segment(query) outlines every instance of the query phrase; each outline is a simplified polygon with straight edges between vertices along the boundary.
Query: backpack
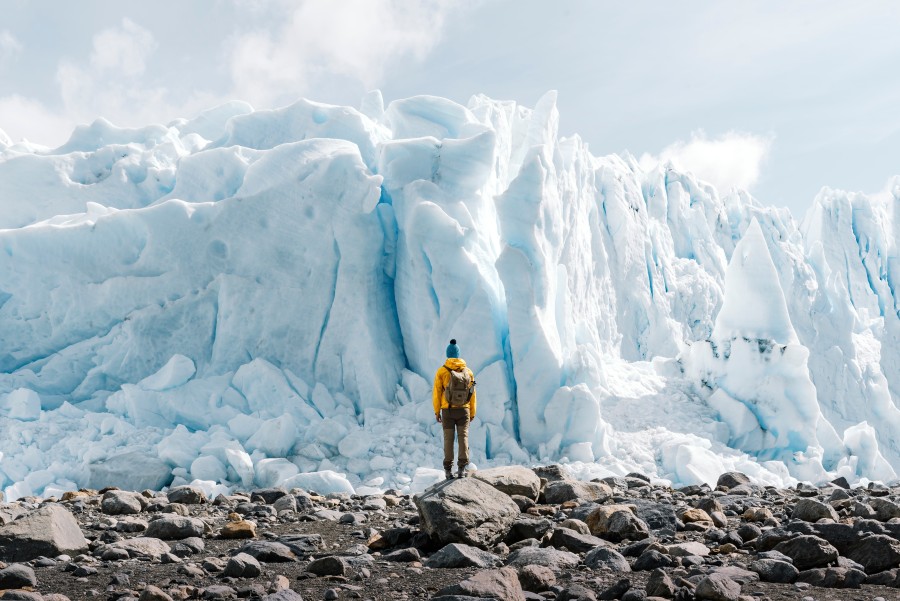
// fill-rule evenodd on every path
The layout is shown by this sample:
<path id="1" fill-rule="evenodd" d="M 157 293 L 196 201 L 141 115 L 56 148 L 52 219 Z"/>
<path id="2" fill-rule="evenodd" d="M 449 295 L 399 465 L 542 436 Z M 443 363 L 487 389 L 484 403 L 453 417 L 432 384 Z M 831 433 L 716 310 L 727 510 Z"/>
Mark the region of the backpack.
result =
<path id="1" fill-rule="evenodd" d="M 447 403 L 450 408 L 461 408 L 467 406 L 471 397 L 475 384 L 474 379 L 469 375 L 469 371 L 465 368 L 459 371 L 451 370 L 445 366 L 450 375 L 450 379 L 447 386 L 444 390 L 444 397 Z"/>

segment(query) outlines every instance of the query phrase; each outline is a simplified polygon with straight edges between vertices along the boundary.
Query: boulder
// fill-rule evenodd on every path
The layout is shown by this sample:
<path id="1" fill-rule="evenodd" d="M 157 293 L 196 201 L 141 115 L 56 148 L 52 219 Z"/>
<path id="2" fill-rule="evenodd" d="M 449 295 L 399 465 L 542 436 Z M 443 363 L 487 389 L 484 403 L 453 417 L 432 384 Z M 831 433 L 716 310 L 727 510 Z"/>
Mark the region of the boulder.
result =
<path id="1" fill-rule="evenodd" d="M 715 487 L 722 487 L 729 489 L 743 485 L 749 485 L 751 482 L 748 476 L 740 472 L 725 472 L 719 476 Z"/>
<path id="2" fill-rule="evenodd" d="M 543 566 L 527 565 L 518 570 L 518 575 L 520 583 L 524 590 L 535 593 L 546 591 L 556 584 L 556 578 L 553 570 Z"/>
<path id="3" fill-rule="evenodd" d="M 549 520 L 545 518 L 534 518 L 523 515 L 519 515 L 515 520 L 510 528 L 505 540 L 506 544 L 513 544 L 522 540 L 531 539 L 536 539 L 540 540 L 544 535 L 553 529 L 553 523 Z"/>
<path id="4" fill-rule="evenodd" d="M 609 545 L 604 540 L 589 534 L 582 534 L 566 528 L 558 528 L 554 530 L 549 542 L 551 546 L 560 549 L 564 548 L 576 553 L 588 552 L 597 547 Z"/>
<path id="5" fill-rule="evenodd" d="M 199 488 L 191 486 L 178 486 L 168 491 L 167 496 L 170 503 L 181 503 L 187 505 L 192 505 L 206 503 L 207 499 L 205 493 Z"/>
<path id="6" fill-rule="evenodd" d="M 568 501 L 573 501 L 577 499 L 601 503 L 610 498 L 612 494 L 611 488 L 605 484 L 593 482 L 585 482 L 574 480 L 561 480 L 550 482 L 544 487 L 543 493 L 545 501 L 549 504 L 561 504 Z"/>
<path id="7" fill-rule="evenodd" d="M 897 504 L 887 499 L 874 497 L 869 500 L 869 504 L 875 513 L 875 519 L 885 522 L 893 518 L 900 518 L 900 505 Z"/>
<path id="8" fill-rule="evenodd" d="M 723 574 L 713 573 L 699 581 L 695 590 L 695 596 L 697 600 L 720 601 L 739 601 L 741 594 L 741 586 L 736 582 Z"/>
<path id="9" fill-rule="evenodd" d="M 667 598 L 671 598 L 675 595 L 676 587 L 674 583 L 665 571 L 661 569 L 655 569 L 650 574 L 645 589 L 648 596 Z"/>
<path id="10" fill-rule="evenodd" d="M 17 589 L 27 587 L 36 587 L 37 581 L 34 570 L 30 566 L 22 564 L 13 564 L 0 571 L 0 590 L 7 589 Z"/>
<path id="11" fill-rule="evenodd" d="M 835 522 L 839 522 L 839 517 L 834 508 L 827 504 L 811 498 L 802 498 L 796 504 L 791 515 L 792 519 L 808 522 L 816 522 L 821 519 L 825 518 L 833 520 Z"/>
<path id="12" fill-rule="evenodd" d="M 669 556 L 653 549 L 649 549 L 642 552 L 632 565 L 632 570 L 637 571 L 647 571 L 659 568 L 667 568 L 675 565 L 676 560 Z"/>
<path id="13" fill-rule="evenodd" d="M 101 503 L 101 509 L 105 514 L 112 515 L 116 515 L 139 514 L 147 505 L 147 500 L 142 496 L 133 492 L 118 490 L 110 490 L 103 495 Z"/>
<path id="14" fill-rule="evenodd" d="M 486 549 L 501 541 L 506 535 L 519 513 L 519 509 L 509 496 L 477 478 L 464 478 L 445 481 L 433 486 L 414 498 L 420 518 L 420 528 L 431 537 L 445 543 L 462 543 Z"/>
<path id="15" fill-rule="evenodd" d="M 263 562 L 271 563 L 296 561 L 297 557 L 290 547 L 280 542 L 268 541 L 253 541 L 247 543 L 240 547 L 239 552 L 244 552 Z"/>
<path id="16" fill-rule="evenodd" d="M 588 552 L 583 561 L 585 565 L 593 569 L 608 569 L 614 572 L 631 572 L 631 567 L 626 558 L 614 549 L 603 547 L 599 547 L 589 552 Z"/>
<path id="17" fill-rule="evenodd" d="M 782 542 L 775 546 L 774 550 L 790 557 L 795 567 L 801 571 L 818 567 L 824 567 L 838 559 L 838 551 L 824 539 L 810 535 L 802 535 Z"/>
<path id="18" fill-rule="evenodd" d="M 861 539 L 845 553 L 845 556 L 861 565 L 867 574 L 873 574 L 897 567 L 900 562 L 900 542 L 889 536 L 880 534 L 873 534 Z"/>
<path id="19" fill-rule="evenodd" d="M 549 482 L 564 480 L 570 480 L 574 479 L 572 472 L 565 466 L 558 464 L 553 464 L 546 466 L 538 466 L 531 469 L 539 478 Z"/>
<path id="20" fill-rule="evenodd" d="M 674 557 L 696 556 L 705 557 L 710 553 L 709 549 L 705 544 L 694 541 L 692 542 L 686 542 L 668 545 L 666 548 L 668 554 Z"/>
<path id="21" fill-rule="evenodd" d="M 527 565 L 537 565 L 549 568 L 558 573 L 563 570 L 573 568 L 579 564 L 580 560 L 578 556 L 572 553 L 552 548 L 532 547 L 524 547 L 512 552 L 508 557 L 506 561 L 506 566 L 517 567 L 523 567 Z"/>
<path id="22" fill-rule="evenodd" d="M 306 566 L 306 571 L 319 576 L 343 576 L 348 570 L 348 564 L 343 558 L 335 556 L 327 556 L 313 560 Z"/>
<path id="23" fill-rule="evenodd" d="M 245 553 L 239 553 L 229 559 L 222 573 L 225 577 L 250 578 L 261 575 L 261 567 L 259 562 L 253 557 Z"/>
<path id="24" fill-rule="evenodd" d="M 749 565 L 750 570 L 755 571 L 763 582 L 778 583 L 794 583 L 800 571 L 789 562 L 772 559 L 760 559 L 753 562 Z"/>
<path id="25" fill-rule="evenodd" d="M 40 556 L 53 557 L 63 554 L 74 556 L 87 551 L 88 543 L 72 514 L 61 505 L 48 504 L 40 508 L 20 516 L 10 523 L 0 526 L 0 560 L 9 561 L 29 561 Z"/>
<path id="26" fill-rule="evenodd" d="M 161 556 L 170 552 L 169 546 L 163 541 L 159 539 L 147 537 L 137 537 L 118 541 L 107 545 L 103 548 L 107 550 L 116 549 L 121 549 L 127 552 L 130 558 L 143 557 L 154 559 L 159 559 Z"/>
<path id="27" fill-rule="evenodd" d="M 434 598 L 446 597 L 468 597 L 478 599 L 498 599 L 506 601 L 525 601 L 526 597 L 521 587 L 516 571 L 508 567 L 497 569 L 480 571 L 458 584 L 447 587 L 437 592 Z"/>
<path id="28" fill-rule="evenodd" d="M 156 538 L 164 540 L 180 540 L 193 537 L 202 537 L 205 530 L 205 524 L 201 519 L 180 516 L 176 515 L 166 515 L 151 522 L 148 526 L 146 533 L 148 537 Z"/>
<path id="29" fill-rule="evenodd" d="M 502 563 L 498 556 L 478 548 L 458 543 L 450 543 L 429 557 L 425 564 L 428 568 L 462 568 L 466 567 L 489 568 L 496 567 Z"/>
<path id="30" fill-rule="evenodd" d="M 818 568 L 800 572 L 796 580 L 798 582 L 803 582 L 815 586 L 827 588 L 850 588 L 857 589 L 866 579 L 866 574 L 862 571 L 850 568 L 836 567 L 829 567 L 827 568 Z"/>
<path id="31" fill-rule="evenodd" d="M 471 476 L 491 485 L 498 490 L 508 495 L 520 495 L 533 500 L 537 499 L 540 491 L 540 479 L 534 471 L 523 466 L 505 466 L 475 471 Z"/>
<path id="32" fill-rule="evenodd" d="M 648 538 L 650 531 L 649 526 L 634 514 L 632 507 L 625 505 L 607 505 L 599 507 L 587 516 L 586 521 L 593 535 L 614 542 L 619 542 L 623 540 L 638 540 Z"/>

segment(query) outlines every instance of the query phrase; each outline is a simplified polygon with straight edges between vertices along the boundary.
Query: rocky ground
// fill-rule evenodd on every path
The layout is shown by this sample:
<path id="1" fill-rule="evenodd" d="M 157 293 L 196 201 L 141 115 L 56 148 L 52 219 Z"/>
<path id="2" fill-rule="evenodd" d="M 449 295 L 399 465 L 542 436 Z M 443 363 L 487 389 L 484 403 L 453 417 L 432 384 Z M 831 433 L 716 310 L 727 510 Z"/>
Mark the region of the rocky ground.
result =
<path id="1" fill-rule="evenodd" d="M 715 490 L 695 486 L 675 490 L 654 485 L 640 474 L 588 483 L 572 479 L 560 465 L 535 468 L 510 467 L 482 470 L 465 479 L 443 482 L 414 498 L 389 492 L 372 497 L 320 496 L 311 491 L 267 489 L 208 500 L 199 490 L 181 486 L 166 493 L 111 490 L 70 492 L 61 499 L 28 499 L 0 505 L 0 600 L 60 601 L 98 598 L 141 601 L 261 599 L 276 601 L 347 599 L 539 600 L 658 599 L 733 601 L 757 599 L 900 600 L 900 489 L 877 486 L 852 488 L 840 480 L 819 489 L 802 485 L 790 491 L 752 485 L 742 473 L 723 474 Z"/>

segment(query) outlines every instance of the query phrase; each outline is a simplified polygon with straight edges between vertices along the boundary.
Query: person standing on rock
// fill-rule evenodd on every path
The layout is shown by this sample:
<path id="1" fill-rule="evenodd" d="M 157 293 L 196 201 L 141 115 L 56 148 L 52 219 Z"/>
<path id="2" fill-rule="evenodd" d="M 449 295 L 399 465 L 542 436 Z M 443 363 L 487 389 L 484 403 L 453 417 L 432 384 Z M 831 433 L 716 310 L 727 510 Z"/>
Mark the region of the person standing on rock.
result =
<path id="1" fill-rule="evenodd" d="M 435 374 L 433 390 L 433 406 L 437 422 L 443 425 L 444 451 L 443 465 L 446 479 L 453 479 L 452 469 L 454 450 L 454 433 L 458 441 L 457 477 L 461 478 L 466 476 L 466 467 L 469 462 L 468 431 L 470 421 L 474 419 L 476 414 L 476 399 L 474 374 L 467 366 L 465 361 L 459 357 L 460 349 L 455 339 L 451 339 L 446 351 L 447 360 Z"/>

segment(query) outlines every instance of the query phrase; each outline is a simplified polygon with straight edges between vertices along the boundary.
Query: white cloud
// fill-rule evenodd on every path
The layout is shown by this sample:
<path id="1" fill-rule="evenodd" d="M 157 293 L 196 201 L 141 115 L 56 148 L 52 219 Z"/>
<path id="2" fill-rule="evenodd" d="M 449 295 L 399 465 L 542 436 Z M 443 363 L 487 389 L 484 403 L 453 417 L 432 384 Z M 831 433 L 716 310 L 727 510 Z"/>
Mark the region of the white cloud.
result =
<path id="1" fill-rule="evenodd" d="M 55 112 L 48 109 L 38 101 L 18 95 L 12 95 L 0 98 L 0 121 L 11 142 L 16 142 L 23 139 L 50 146 L 54 146 L 64 142 L 75 123 Z M 0 129 L 0 140 L 4 137 Z"/>
<path id="2" fill-rule="evenodd" d="M 722 193 L 726 192 L 735 187 L 748 190 L 758 181 L 762 166 L 770 151 L 775 136 L 736 132 L 729 132 L 716 138 L 709 138 L 702 130 L 692 133 L 690 141 L 678 141 L 668 146 L 657 156 L 645 154 L 640 158 L 641 167 L 647 170 L 661 163 L 670 162 L 678 169 L 691 172 L 700 179 L 710 182 Z"/>
<path id="3" fill-rule="evenodd" d="M 0 30 L 0 64 L 15 57 L 22 52 L 23 46 L 15 36 L 7 30 Z"/>
<path id="4" fill-rule="evenodd" d="M 321 82 L 336 76 L 350 79 L 370 88 L 378 85 L 387 69 L 402 59 L 421 61 L 439 41 L 445 17 L 459 3 L 434 0 L 408 2 L 401 0 L 306 0 L 298 5 L 293 3 L 275 3 L 276 9 L 283 11 L 281 25 L 273 30 L 257 30 L 238 36 L 231 53 L 231 73 L 235 95 L 256 104 L 269 105 L 310 92 Z"/>
<path id="5" fill-rule="evenodd" d="M 136 24 L 128 18 L 124 18 L 120 27 L 105 30 L 95 35 L 93 39 L 93 47 L 89 62 L 94 70 L 114 70 L 128 77 L 138 76 L 144 72 L 147 58 L 157 49 L 157 43 L 151 32 Z"/>

